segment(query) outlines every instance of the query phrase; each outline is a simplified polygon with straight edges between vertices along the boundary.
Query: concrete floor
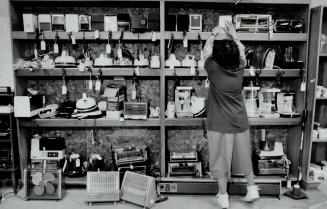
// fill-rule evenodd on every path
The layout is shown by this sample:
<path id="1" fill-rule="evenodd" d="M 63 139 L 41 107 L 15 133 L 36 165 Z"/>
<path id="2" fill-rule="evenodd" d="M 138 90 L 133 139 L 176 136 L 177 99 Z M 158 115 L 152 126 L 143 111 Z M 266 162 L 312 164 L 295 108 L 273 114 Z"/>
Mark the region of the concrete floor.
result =
<path id="1" fill-rule="evenodd" d="M 242 202 L 242 197 L 238 196 L 231 196 L 231 209 L 269 209 L 273 208 L 280 209 L 323 209 L 327 208 L 326 205 L 318 208 L 312 206 L 325 201 L 327 205 L 327 181 L 317 189 L 306 191 L 310 199 L 302 200 L 294 200 L 282 195 L 280 200 L 274 197 L 261 197 L 261 199 L 251 204 Z M 78 209 L 91 208 L 85 203 L 86 193 L 85 189 L 74 189 L 67 189 L 63 200 L 59 201 L 37 201 L 35 200 L 25 201 L 11 194 L 5 195 L 8 197 L 0 203 L 0 208 L 5 209 Z M 218 209 L 218 207 L 215 196 L 175 195 L 170 195 L 168 200 L 164 202 L 156 204 L 152 209 Z M 128 203 L 124 203 L 120 202 L 115 205 L 111 203 L 103 203 L 93 204 L 93 208 L 98 209 L 139 209 L 141 207 Z M 0 188 L 0 193 L 4 193 L 13 191 L 10 187 Z"/>

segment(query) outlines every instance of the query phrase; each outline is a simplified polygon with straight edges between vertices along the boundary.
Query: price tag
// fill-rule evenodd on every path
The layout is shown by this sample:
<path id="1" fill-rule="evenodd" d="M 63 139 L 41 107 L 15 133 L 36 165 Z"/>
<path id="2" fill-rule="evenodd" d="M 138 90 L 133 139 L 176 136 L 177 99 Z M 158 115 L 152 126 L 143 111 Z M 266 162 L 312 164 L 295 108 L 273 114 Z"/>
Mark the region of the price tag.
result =
<path id="1" fill-rule="evenodd" d="M 271 29 L 269 31 L 269 40 L 273 40 L 274 38 L 274 34 L 272 26 Z"/>
<path id="2" fill-rule="evenodd" d="M 140 74 L 140 68 L 137 66 L 135 69 L 135 73 L 138 77 Z"/>
<path id="3" fill-rule="evenodd" d="M 287 189 L 291 189 L 292 185 L 291 187 L 291 180 L 289 178 L 287 181 Z"/>
<path id="4" fill-rule="evenodd" d="M 191 75 L 195 75 L 195 66 L 191 66 L 190 69 L 190 73 Z"/>
<path id="5" fill-rule="evenodd" d="M 156 40 L 156 33 L 154 32 L 152 32 L 152 42 L 155 42 Z"/>
<path id="6" fill-rule="evenodd" d="M 80 73 L 81 72 L 85 71 L 85 64 L 84 63 L 80 63 L 78 68 L 79 68 Z"/>
<path id="7" fill-rule="evenodd" d="M 57 43 L 56 42 L 53 46 L 53 50 L 55 54 L 56 52 L 58 55 L 59 51 L 59 48 Z"/>
<path id="8" fill-rule="evenodd" d="M 249 72 L 250 76 L 254 77 L 255 75 L 254 67 L 253 69 L 252 66 L 249 70 Z"/>
<path id="9" fill-rule="evenodd" d="M 95 35 L 95 39 L 99 39 L 100 37 L 99 30 L 95 30 L 95 34 L 93 35 Z"/>
<path id="10" fill-rule="evenodd" d="M 74 36 L 75 35 L 71 35 L 72 43 L 74 46 L 76 44 L 76 40 Z"/>
<path id="11" fill-rule="evenodd" d="M 66 85 L 62 85 L 62 89 L 61 87 L 62 91 L 62 94 L 65 95 L 67 94 L 67 89 Z"/>
<path id="12" fill-rule="evenodd" d="M 122 49 L 120 47 L 117 51 L 118 58 L 121 59 L 123 57 L 122 54 Z"/>
<path id="13" fill-rule="evenodd" d="M 111 54 L 112 50 L 111 44 L 107 44 L 106 47 L 106 52 L 107 54 Z"/>
<path id="14" fill-rule="evenodd" d="M 42 51 L 46 50 L 46 43 L 43 39 L 40 44 L 41 45 L 41 49 Z"/>
<path id="15" fill-rule="evenodd" d="M 93 84 L 92 80 L 89 80 L 88 85 L 89 90 L 92 90 L 93 88 Z"/>
<path id="16" fill-rule="evenodd" d="M 100 91 L 101 87 L 101 81 L 99 80 L 97 80 L 95 84 L 95 89 L 96 91 Z"/>
<path id="17" fill-rule="evenodd" d="M 210 83 L 208 77 L 205 81 L 205 88 L 209 88 Z"/>
<path id="18" fill-rule="evenodd" d="M 301 82 L 301 84 L 300 91 L 304 91 L 302 92 L 306 91 L 306 86 L 305 82 Z"/>
<path id="19" fill-rule="evenodd" d="M 188 39 L 185 37 L 183 40 L 183 47 L 186 48 L 188 47 Z"/>
<path id="20" fill-rule="evenodd" d="M 80 159 L 76 159 L 76 167 L 80 167 L 81 166 Z"/>
<path id="21" fill-rule="evenodd" d="M 34 49 L 34 53 L 35 59 L 38 59 L 38 53 L 37 49 Z"/>

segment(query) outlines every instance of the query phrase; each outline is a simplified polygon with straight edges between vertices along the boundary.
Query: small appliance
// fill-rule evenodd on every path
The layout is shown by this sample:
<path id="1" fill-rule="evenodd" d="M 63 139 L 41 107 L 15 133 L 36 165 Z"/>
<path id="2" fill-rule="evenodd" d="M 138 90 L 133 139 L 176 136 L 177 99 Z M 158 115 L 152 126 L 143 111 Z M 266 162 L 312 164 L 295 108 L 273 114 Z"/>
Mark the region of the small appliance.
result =
<path id="1" fill-rule="evenodd" d="M 91 24 L 92 30 L 105 31 L 104 26 L 104 22 L 105 16 L 101 14 L 93 14 L 95 15 L 91 15 Z"/>
<path id="2" fill-rule="evenodd" d="M 177 31 L 177 15 L 175 14 L 169 14 L 167 15 L 166 16 L 165 27 L 166 31 Z"/>
<path id="3" fill-rule="evenodd" d="M 169 59 L 165 61 L 165 66 L 172 68 L 179 67 L 181 67 L 181 60 L 180 62 L 177 58 L 176 60 L 176 57 L 174 53 L 172 53 L 169 55 Z"/>
<path id="4" fill-rule="evenodd" d="M 104 16 L 104 30 L 107 31 L 117 32 L 118 30 L 117 16 L 115 15 L 112 15 L 108 16 Z"/>
<path id="5" fill-rule="evenodd" d="M 70 56 L 69 55 L 67 50 L 62 50 L 61 56 L 58 56 L 55 60 L 55 66 L 58 67 L 76 67 L 76 61 L 74 57 Z"/>
<path id="6" fill-rule="evenodd" d="M 260 89 L 260 87 L 252 86 L 248 86 L 243 88 L 244 94 L 244 101 L 246 109 L 247 115 L 252 118 L 255 117 L 260 117 L 258 104 L 259 106 L 258 92 Z"/>
<path id="7" fill-rule="evenodd" d="M 38 17 L 36 15 L 32 14 L 23 14 L 23 18 L 24 32 L 35 32 L 35 31 L 38 26 Z"/>
<path id="8" fill-rule="evenodd" d="M 200 159 L 198 159 L 198 153 L 196 151 L 193 151 L 189 152 L 174 152 L 170 153 L 170 160 L 168 160 L 172 163 L 190 162 L 196 162 Z"/>
<path id="9" fill-rule="evenodd" d="M 45 97 L 44 95 L 40 95 L 38 96 L 31 96 L 33 97 L 27 96 L 15 96 L 14 99 L 14 111 L 15 117 L 32 117 L 39 114 L 39 113 L 45 102 L 42 101 L 43 100 L 45 101 Z"/>
<path id="10" fill-rule="evenodd" d="M 65 158 L 65 162 L 63 168 L 63 174 L 70 177 L 79 177 L 84 176 L 86 175 L 86 171 L 82 163 L 83 162 L 81 157 L 79 154 L 73 153 L 68 156 L 66 154 Z"/>
<path id="11" fill-rule="evenodd" d="M 90 31 L 91 29 L 91 16 L 87 15 L 79 15 L 79 22 L 78 20 L 79 26 L 79 31 Z"/>
<path id="12" fill-rule="evenodd" d="M 158 12 L 150 12 L 149 14 L 148 12 L 147 18 L 148 22 L 147 20 L 147 27 L 148 31 L 160 31 L 160 13 Z"/>
<path id="13" fill-rule="evenodd" d="M 189 17 L 189 31 L 193 31 L 200 32 L 202 31 L 202 15 L 200 14 L 190 14 Z"/>
<path id="14" fill-rule="evenodd" d="M 55 31 L 65 31 L 65 15 L 63 14 L 52 14 L 52 30 Z"/>
<path id="15" fill-rule="evenodd" d="M 32 160 L 60 160 L 64 158 L 65 152 L 65 139 L 62 137 L 41 137 L 38 135 L 33 135 L 33 137 L 31 140 L 31 151 L 30 156 Z"/>
<path id="16" fill-rule="evenodd" d="M 272 21 L 272 15 L 258 14 L 238 14 L 234 16 L 234 21 L 236 30 L 239 32 L 253 32 L 255 33 L 260 32 L 267 32 L 271 29 Z"/>
<path id="17" fill-rule="evenodd" d="M 48 31 L 52 31 L 51 15 L 49 14 L 40 14 L 38 15 L 39 27 L 39 32 Z"/>
<path id="18" fill-rule="evenodd" d="M 66 14 L 65 17 L 66 32 L 79 32 L 79 15 L 77 14 Z"/>
<path id="19" fill-rule="evenodd" d="M 132 16 L 131 14 L 131 28 L 132 32 L 141 33 L 145 32 L 147 29 L 147 20 L 142 13 L 141 15 L 137 14 L 138 15 L 133 14 Z"/>
<path id="20" fill-rule="evenodd" d="M 158 55 L 155 55 L 151 56 L 150 66 L 152 69 L 156 69 L 160 68 L 160 57 Z"/>
<path id="21" fill-rule="evenodd" d="M 177 31 L 188 31 L 190 28 L 190 19 L 189 15 L 183 14 L 177 14 Z M 201 23 L 202 25 L 202 22 Z"/>
<path id="22" fill-rule="evenodd" d="M 112 119 L 119 119 L 122 112 L 123 112 L 124 106 L 124 102 L 125 102 L 127 98 L 127 94 L 126 93 L 127 91 L 126 86 L 117 84 L 109 84 L 105 89 L 103 95 L 101 95 L 101 99 L 105 101 L 106 101 L 106 117 Z"/>
<path id="23" fill-rule="evenodd" d="M 280 33 L 302 33 L 304 30 L 304 20 L 302 19 L 279 19 L 275 21 L 274 30 L 275 32 Z"/>
<path id="24" fill-rule="evenodd" d="M 179 163 L 168 163 L 168 177 L 176 176 L 183 177 L 202 177 L 202 166 L 201 162 L 183 162 Z"/>
<path id="25" fill-rule="evenodd" d="M 136 119 L 145 120 L 147 119 L 148 111 L 148 106 L 147 102 L 125 102 L 124 105 L 124 119 Z"/>
<path id="26" fill-rule="evenodd" d="M 147 151 L 147 147 L 145 146 L 141 146 L 139 147 L 120 148 L 117 148 L 114 150 L 115 162 L 117 166 L 119 166 L 129 164 L 144 163 L 148 160 Z"/>
<path id="27" fill-rule="evenodd" d="M 131 18 L 129 14 L 127 13 L 119 13 L 121 14 L 117 14 L 117 19 L 118 31 L 131 31 Z"/>
<path id="28" fill-rule="evenodd" d="M 281 90 L 277 88 L 264 88 L 259 91 L 259 108 L 260 116 L 266 118 L 276 118 L 280 117 L 280 114 L 277 113 L 277 105 L 276 96 Z"/>
<path id="29" fill-rule="evenodd" d="M 44 119 L 45 118 L 53 118 L 58 114 L 58 110 L 59 106 L 58 104 L 51 104 L 49 105 L 45 106 L 47 107 L 42 108 L 39 110 L 39 114 L 38 114 L 40 118 Z"/>
<path id="30" fill-rule="evenodd" d="M 188 54 L 186 55 L 185 56 L 185 57 L 182 61 L 181 63 L 182 67 L 193 67 L 197 66 L 196 59 L 195 61 L 195 56 L 193 55 Z"/>
<path id="31" fill-rule="evenodd" d="M 193 117 L 193 114 L 191 110 L 191 93 L 193 89 L 193 87 L 185 86 L 177 86 L 175 90 L 175 99 L 176 113 L 177 117 Z"/>
<path id="32" fill-rule="evenodd" d="M 89 159 L 89 162 L 88 171 L 101 171 L 105 170 L 105 162 L 103 157 L 99 154 L 92 154 Z"/>
<path id="33" fill-rule="evenodd" d="M 154 205 L 158 195 L 157 194 L 156 180 L 152 177 L 128 171 L 126 171 L 121 187 L 121 199 L 144 207 L 146 208 L 150 208 Z"/>

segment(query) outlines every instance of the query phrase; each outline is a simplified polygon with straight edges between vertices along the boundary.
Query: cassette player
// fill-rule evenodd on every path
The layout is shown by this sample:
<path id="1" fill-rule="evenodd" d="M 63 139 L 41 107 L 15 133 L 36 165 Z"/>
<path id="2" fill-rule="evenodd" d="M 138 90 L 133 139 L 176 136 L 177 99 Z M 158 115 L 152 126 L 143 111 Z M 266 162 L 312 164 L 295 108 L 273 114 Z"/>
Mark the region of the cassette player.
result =
<path id="1" fill-rule="evenodd" d="M 234 21 L 236 29 L 236 31 L 241 32 L 255 32 L 253 33 L 262 32 L 267 32 L 269 31 L 272 24 L 272 15 L 258 14 L 238 14 L 234 16 Z"/>
<path id="2" fill-rule="evenodd" d="M 201 162 L 187 162 L 183 163 L 168 163 L 168 177 L 176 176 L 183 177 L 187 176 L 192 177 L 202 177 L 202 166 Z"/>
<path id="3" fill-rule="evenodd" d="M 31 141 L 31 152 L 30 156 L 32 160 L 60 160 L 64 158 L 65 154 L 65 139 L 62 137 L 41 137 L 37 135 L 34 135 Z"/>
<path id="4" fill-rule="evenodd" d="M 123 165 L 126 164 L 145 163 L 146 162 L 148 158 L 147 153 L 147 147 L 145 146 L 141 146 L 139 147 L 120 148 L 114 150 L 115 160 L 117 166 Z"/>
<path id="5" fill-rule="evenodd" d="M 197 162 L 198 160 L 198 156 L 197 152 L 193 151 L 195 152 L 176 152 L 170 153 L 170 161 L 171 163 L 186 162 Z"/>

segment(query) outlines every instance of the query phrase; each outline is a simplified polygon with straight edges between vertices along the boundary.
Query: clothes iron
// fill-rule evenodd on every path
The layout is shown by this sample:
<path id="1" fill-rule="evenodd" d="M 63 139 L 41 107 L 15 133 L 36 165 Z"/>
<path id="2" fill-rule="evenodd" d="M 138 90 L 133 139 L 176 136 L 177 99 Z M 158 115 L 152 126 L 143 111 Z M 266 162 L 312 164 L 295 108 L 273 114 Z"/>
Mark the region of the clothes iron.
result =
<path id="1" fill-rule="evenodd" d="M 101 53 L 99 57 L 95 59 L 94 66 L 97 67 L 101 67 L 112 66 L 113 64 L 113 60 L 112 58 L 108 58 L 107 55 L 108 54 Z"/>
<path id="2" fill-rule="evenodd" d="M 160 68 L 160 57 L 158 55 L 154 55 L 150 57 L 152 58 L 151 59 L 150 66 L 152 69 L 156 69 Z"/>
<path id="3" fill-rule="evenodd" d="M 75 58 L 72 58 L 74 57 L 68 55 L 68 51 L 66 50 L 62 50 L 61 56 L 57 57 L 55 60 L 55 66 L 58 67 L 74 67 L 76 66 L 76 62 Z"/>

